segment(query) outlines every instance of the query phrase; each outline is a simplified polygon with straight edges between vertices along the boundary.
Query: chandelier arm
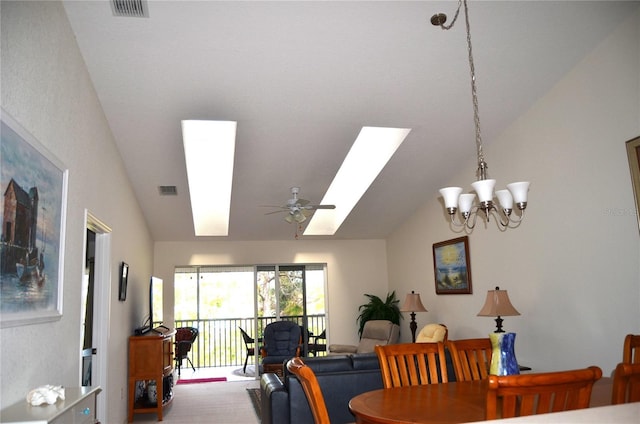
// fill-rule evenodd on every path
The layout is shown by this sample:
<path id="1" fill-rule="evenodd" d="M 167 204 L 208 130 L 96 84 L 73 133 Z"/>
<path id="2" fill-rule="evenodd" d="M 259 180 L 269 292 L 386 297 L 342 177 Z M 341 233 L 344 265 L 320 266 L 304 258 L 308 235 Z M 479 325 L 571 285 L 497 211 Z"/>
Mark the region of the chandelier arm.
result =
<path id="1" fill-rule="evenodd" d="M 450 214 L 450 223 L 453 229 L 454 228 L 460 228 L 465 226 L 464 222 L 460 222 L 456 221 L 456 213 L 452 214 Z"/>
<path id="2" fill-rule="evenodd" d="M 516 228 L 520 225 L 524 218 L 524 215 L 525 211 L 523 210 L 521 210 L 521 214 L 518 216 L 519 215 L 515 215 L 515 217 L 509 217 L 510 226 L 508 227 L 512 228 Z"/>
<path id="3" fill-rule="evenodd" d="M 465 227 L 469 230 L 473 230 L 475 227 L 477 221 L 478 213 L 481 208 L 479 205 L 474 205 L 470 210 L 468 215 L 465 218 L 465 223 L 464 221 Z"/>
<path id="4" fill-rule="evenodd" d="M 490 213 L 494 215 L 494 219 L 499 230 L 503 232 L 508 228 L 510 223 L 510 219 L 509 216 L 503 214 L 494 206 L 492 206 L 491 210 L 490 208 Z"/>
<path id="5" fill-rule="evenodd" d="M 450 230 L 455 233 L 461 233 L 466 230 L 464 224 L 461 224 L 457 222 L 456 221 L 453 215 L 452 215 L 450 219 L 449 226 Z"/>

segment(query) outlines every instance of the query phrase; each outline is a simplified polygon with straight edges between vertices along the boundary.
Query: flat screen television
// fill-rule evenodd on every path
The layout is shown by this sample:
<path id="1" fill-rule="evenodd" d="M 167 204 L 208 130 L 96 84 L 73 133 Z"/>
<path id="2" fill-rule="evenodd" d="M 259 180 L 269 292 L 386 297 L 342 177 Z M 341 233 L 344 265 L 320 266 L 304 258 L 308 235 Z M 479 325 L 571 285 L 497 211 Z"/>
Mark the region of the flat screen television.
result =
<path id="1" fill-rule="evenodd" d="M 142 335 L 152 331 L 163 333 L 162 329 L 169 329 L 163 325 L 163 280 L 157 277 L 152 276 L 149 283 L 148 298 L 148 308 L 149 314 L 143 326 L 135 329 L 135 335 Z"/>
<path id="2" fill-rule="evenodd" d="M 149 291 L 149 330 L 154 330 L 157 328 L 162 328 L 167 329 L 169 328 L 163 325 L 163 280 L 157 277 L 152 276 L 150 280 Z"/>

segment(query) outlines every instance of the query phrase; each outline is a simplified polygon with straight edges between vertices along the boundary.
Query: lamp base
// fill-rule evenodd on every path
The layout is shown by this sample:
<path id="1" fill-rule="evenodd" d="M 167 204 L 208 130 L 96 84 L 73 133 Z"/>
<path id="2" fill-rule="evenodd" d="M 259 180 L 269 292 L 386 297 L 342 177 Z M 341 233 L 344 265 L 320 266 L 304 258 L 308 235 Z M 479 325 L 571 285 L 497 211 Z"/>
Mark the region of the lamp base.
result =
<path id="1" fill-rule="evenodd" d="M 499 316 L 495 319 L 497 327 L 495 332 L 493 333 L 504 333 L 503 326 L 502 328 L 503 319 Z"/>
<path id="2" fill-rule="evenodd" d="M 415 316 L 416 316 L 415 312 L 411 312 L 410 317 L 411 315 L 410 331 L 411 329 L 412 337 L 412 343 L 415 343 L 416 339 L 416 336 L 417 324 L 415 320 Z"/>

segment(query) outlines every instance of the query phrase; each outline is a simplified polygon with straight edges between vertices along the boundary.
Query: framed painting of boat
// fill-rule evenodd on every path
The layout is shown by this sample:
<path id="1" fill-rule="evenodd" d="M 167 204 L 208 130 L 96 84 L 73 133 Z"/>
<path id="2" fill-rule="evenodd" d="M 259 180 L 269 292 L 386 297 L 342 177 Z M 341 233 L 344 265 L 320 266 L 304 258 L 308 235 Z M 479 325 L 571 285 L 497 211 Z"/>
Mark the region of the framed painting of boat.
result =
<path id="1" fill-rule="evenodd" d="M 0 185 L 2 193 L 0 240 L 0 327 L 7 327 L 52 321 L 62 318 L 64 254 L 68 169 L 3 109 L 1 113 L 0 126 Z"/>

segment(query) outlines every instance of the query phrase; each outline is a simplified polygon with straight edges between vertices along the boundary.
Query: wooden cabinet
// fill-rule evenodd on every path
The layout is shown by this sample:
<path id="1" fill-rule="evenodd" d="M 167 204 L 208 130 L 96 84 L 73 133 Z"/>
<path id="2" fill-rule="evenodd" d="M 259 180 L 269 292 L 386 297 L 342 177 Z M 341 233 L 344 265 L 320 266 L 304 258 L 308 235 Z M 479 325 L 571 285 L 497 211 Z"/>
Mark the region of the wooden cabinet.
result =
<path id="1" fill-rule="evenodd" d="M 132 422 L 135 413 L 157 413 L 158 421 L 163 421 L 163 408 L 174 399 L 172 390 L 173 382 L 173 337 L 176 331 L 160 327 L 141 336 L 130 336 L 129 341 L 129 366 L 128 389 L 128 422 Z M 137 388 L 140 383 L 145 385 L 151 380 L 155 381 L 157 389 L 157 403 L 150 402 L 147 393 L 142 394 Z"/>
<path id="2" fill-rule="evenodd" d="M 1 411 L 0 412 L 0 422 L 16 424 L 22 423 L 29 424 L 92 424 L 96 423 L 96 395 L 101 391 L 101 387 L 76 387 L 72 388 L 65 388 L 65 400 L 60 399 L 54 404 L 49 405 L 31 406 L 25 399 Z"/>

